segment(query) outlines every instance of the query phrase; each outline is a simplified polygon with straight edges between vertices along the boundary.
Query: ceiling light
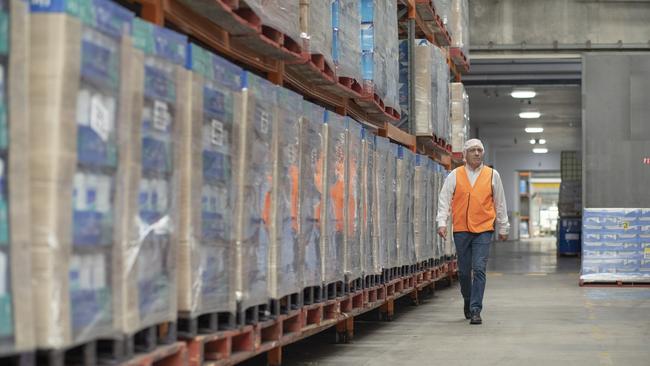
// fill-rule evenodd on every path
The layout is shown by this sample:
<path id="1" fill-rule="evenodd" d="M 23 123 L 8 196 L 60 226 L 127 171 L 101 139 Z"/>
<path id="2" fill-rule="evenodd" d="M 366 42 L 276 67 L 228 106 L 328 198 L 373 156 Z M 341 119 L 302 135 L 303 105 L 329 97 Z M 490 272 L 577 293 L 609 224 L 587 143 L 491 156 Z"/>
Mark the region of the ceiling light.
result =
<path id="1" fill-rule="evenodd" d="M 540 112 L 536 111 L 525 111 L 527 112 L 523 112 L 519 113 L 519 117 L 523 119 L 535 119 L 540 118 L 541 114 Z"/>
<path id="2" fill-rule="evenodd" d="M 546 144 L 546 140 L 544 139 L 539 139 L 538 143 L 541 145 L 545 145 Z"/>
<path id="3" fill-rule="evenodd" d="M 526 127 L 525 130 L 528 133 L 542 133 L 544 130 L 544 128 L 540 127 Z"/>
<path id="4" fill-rule="evenodd" d="M 546 148 L 534 148 L 533 151 L 533 153 L 539 154 L 543 154 L 548 152 L 548 149 Z"/>
<path id="5" fill-rule="evenodd" d="M 534 145 L 536 142 L 536 140 L 535 139 L 531 139 L 530 142 L 530 144 Z"/>
<path id="6" fill-rule="evenodd" d="M 511 96 L 514 98 L 521 99 L 526 99 L 533 98 L 536 96 L 536 92 L 531 90 L 515 90 L 511 92 Z"/>

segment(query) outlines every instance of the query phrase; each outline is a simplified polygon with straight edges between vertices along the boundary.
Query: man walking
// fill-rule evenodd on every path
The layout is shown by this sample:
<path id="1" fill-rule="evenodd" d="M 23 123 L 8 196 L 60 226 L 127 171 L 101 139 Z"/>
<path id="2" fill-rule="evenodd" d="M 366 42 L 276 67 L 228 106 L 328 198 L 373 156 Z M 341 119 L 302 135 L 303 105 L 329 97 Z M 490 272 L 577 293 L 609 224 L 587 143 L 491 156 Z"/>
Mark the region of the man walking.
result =
<path id="1" fill-rule="evenodd" d="M 484 150 L 482 142 L 477 139 L 470 139 L 464 144 L 463 153 L 466 164 L 452 171 L 446 179 L 439 195 L 438 214 L 437 212 L 438 234 L 444 238 L 448 235 L 447 223 L 451 211 L 453 223 L 453 234 L 458 258 L 459 274 L 462 295 L 464 299 L 464 311 L 466 319 L 470 319 L 470 324 L 481 324 L 482 320 L 480 315 L 486 280 L 486 268 L 490 244 L 495 228 L 495 220 L 499 227 L 498 240 L 507 240 L 509 228 L 505 198 L 501 180 L 497 171 L 483 164 Z"/>

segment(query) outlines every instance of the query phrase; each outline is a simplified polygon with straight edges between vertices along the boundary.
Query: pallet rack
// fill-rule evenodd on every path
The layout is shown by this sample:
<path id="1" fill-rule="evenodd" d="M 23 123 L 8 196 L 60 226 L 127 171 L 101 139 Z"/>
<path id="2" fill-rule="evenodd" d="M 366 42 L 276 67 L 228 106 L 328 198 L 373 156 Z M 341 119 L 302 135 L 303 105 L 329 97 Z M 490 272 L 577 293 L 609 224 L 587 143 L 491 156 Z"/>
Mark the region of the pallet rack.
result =
<path id="1" fill-rule="evenodd" d="M 185 34 L 193 41 L 212 50 L 238 64 L 265 77 L 272 82 L 297 91 L 307 99 L 343 115 L 348 115 L 375 129 L 376 133 L 406 147 L 412 151 L 427 155 L 448 169 L 454 167 L 450 146 L 444 141 L 435 137 L 421 138 L 395 127 L 400 115 L 375 95 L 365 95 L 358 81 L 337 77 L 331 67 L 321 57 L 304 52 L 298 44 L 279 32 L 263 25 L 252 11 L 238 11 L 239 0 L 210 0 L 220 14 L 219 24 L 193 11 L 181 0 L 114 0 L 132 9 L 142 18 L 157 25 L 167 27 Z M 177 342 L 160 346 L 149 352 L 141 353 L 122 364 L 131 366 L 232 365 L 266 352 L 269 365 L 280 365 L 282 357 L 282 347 L 335 326 L 338 341 L 348 343 L 354 335 L 354 317 L 378 309 L 381 319 L 392 320 L 397 299 L 408 296 L 418 305 L 422 291 L 432 290 L 440 283 L 450 284 L 457 276 L 457 261 L 452 259 L 444 263 L 421 267 L 390 279 L 344 293 L 336 298 L 302 306 L 272 319 L 232 329 L 182 338 Z M 424 37 L 440 47 L 449 47 L 451 39 L 430 0 L 396 0 L 400 6 L 400 27 L 407 26 L 411 49 L 416 35 Z M 454 79 L 459 82 L 461 75 L 449 56 L 447 61 Z"/>

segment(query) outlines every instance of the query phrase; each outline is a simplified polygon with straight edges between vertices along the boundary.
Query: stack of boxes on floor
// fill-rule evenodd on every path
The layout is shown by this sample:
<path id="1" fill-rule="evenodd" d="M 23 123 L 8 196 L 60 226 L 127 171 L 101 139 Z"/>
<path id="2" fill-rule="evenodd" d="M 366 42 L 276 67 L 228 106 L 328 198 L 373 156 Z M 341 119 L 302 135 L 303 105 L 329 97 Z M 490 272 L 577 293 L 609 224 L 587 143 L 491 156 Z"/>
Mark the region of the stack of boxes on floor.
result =
<path id="1" fill-rule="evenodd" d="M 586 282 L 650 282 L 650 209 L 624 208 L 585 208 L 583 213 L 582 242 L 582 267 L 580 279 Z"/>
<path id="2" fill-rule="evenodd" d="M 27 224 L 30 220 L 30 207 L 31 199 L 29 189 L 30 170 L 29 155 L 25 153 L 32 145 L 29 140 L 28 77 L 28 52 L 29 30 L 28 7 L 26 3 L 20 0 L 1 0 L 0 5 L 0 17 L 3 23 L 3 28 L 0 32 L 0 356 L 13 353 L 28 351 L 34 347 L 34 318 L 31 306 L 34 302 L 32 296 L 32 289 L 29 285 L 32 278 L 32 267 L 30 263 L 30 228 Z"/>
<path id="3" fill-rule="evenodd" d="M 558 202 L 559 216 L 557 232 L 557 250 L 559 254 L 578 255 L 581 250 L 581 225 L 582 203 L 582 171 L 581 154 L 577 151 L 561 151 L 561 181 L 559 198 Z"/>
<path id="4" fill-rule="evenodd" d="M 155 325 L 212 313 L 241 314 L 240 322 L 257 319 L 259 307 L 308 287 L 354 280 L 392 268 L 452 255 L 435 233 L 436 198 L 445 170 L 430 160 L 373 135 L 353 119 L 327 111 L 197 46 L 188 44 L 184 36 L 133 17 L 131 13 L 108 0 L 32 3 L 29 64 L 26 60 L 27 6 L 19 0 L 0 0 L 0 11 L 9 15 L 9 38 L 0 39 L 0 59 L 3 75 L 0 127 L 0 220 L 0 306 L 0 354 L 30 349 L 64 349 L 98 339 L 127 339 Z M 23 283 L 31 276 L 39 291 L 33 291 Z M 18 305 L 34 302 L 35 309 Z"/>

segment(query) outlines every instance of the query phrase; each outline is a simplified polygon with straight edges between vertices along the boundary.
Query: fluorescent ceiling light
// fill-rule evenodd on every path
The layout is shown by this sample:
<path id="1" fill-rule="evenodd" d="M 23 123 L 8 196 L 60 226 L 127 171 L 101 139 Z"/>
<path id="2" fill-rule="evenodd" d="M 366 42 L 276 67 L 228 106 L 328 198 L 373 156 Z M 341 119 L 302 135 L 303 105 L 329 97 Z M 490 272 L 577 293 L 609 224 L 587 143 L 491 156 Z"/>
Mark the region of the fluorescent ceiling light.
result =
<path id="1" fill-rule="evenodd" d="M 513 98 L 522 99 L 528 99 L 533 98 L 536 96 L 536 92 L 531 90 L 516 90 L 510 93 Z"/>
<path id="2" fill-rule="evenodd" d="M 535 139 L 531 139 L 530 142 L 530 144 L 534 145 L 536 142 L 536 140 Z"/>
<path id="3" fill-rule="evenodd" d="M 540 127 L 526 127 L 525 130 L 528 133 L 542 133 L 544 130 L 544 128 Z"/>
<path id="4" fill-rule="evenodd" d="M 546 140 L 544 139 L 539 139 L 538 143 L 541 145 L 545 145 L 546 144 Z"/>
<path id="5" fill-rule="evenodd" d="M 541 114 L 540 112 L 536 111 L 525 111 L 527 112 L 523 112 L 519 113 L 519 117 L 523 119 L 535 119 L 540 118 Z"/>
<path id="6" fill-rule="evenodd" d="M 543 154 L 548 152 L 548 149 L 546 148 L 534 148 L 533 151 L 533 153 L 539 154 Z"/>

